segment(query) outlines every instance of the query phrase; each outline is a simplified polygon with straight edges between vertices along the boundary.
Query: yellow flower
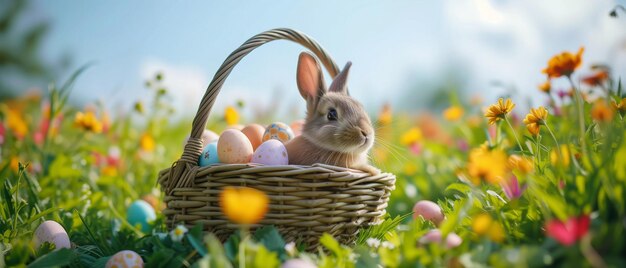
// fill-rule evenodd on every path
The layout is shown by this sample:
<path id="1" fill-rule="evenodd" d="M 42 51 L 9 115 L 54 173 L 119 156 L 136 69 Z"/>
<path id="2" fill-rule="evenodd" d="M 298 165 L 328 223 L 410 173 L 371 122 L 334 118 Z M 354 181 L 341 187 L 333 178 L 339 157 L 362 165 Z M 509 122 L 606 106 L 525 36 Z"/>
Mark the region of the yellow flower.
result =
<path id="1" fill-rule="evenodd" d="M 510 169 L 513 169 L 518 170 L 524 174 L 527 174 L 533 172 L 534 168 L 533 162 L 530 158 L 523 156 L 515 155 L 511 155 L 508 159 L 508 164 Z"/>
<path id="2" fill-rule="evenodd" d="M 515 106 L 511 99 L 507 99 L 506 102 L 501 98 L 500 97 L 497 104 L 494 104 L 488 107 L 488 109 L 485 115 L 489 120 L 489 124 L 493 124 L 499 120 L 504 118 Z"/>
<path id="3" fill-rule="evenodd" d="M 561 147 L 561 155 L 562 155 L 564 159 L 560 161 L 559 160 L 559 155 L 557 150 L 553 149 L 550 154 L 550 157 L 552 165 L 561 165 L 564 167 L 568 167 L 570 163 L 570 153 L 567 145 L 562 144 Z"/>
<path id="4" fill-rule="evenodd" d="M 103 176 L 110 177 L 114 177 L 118 175 L 117 169 L 116 167 L 111 165 L 108 165 L 103 168 L 102 167 L 101 173 Z"/>
<path id="5" fill-rule="evenodd" d="M 538 135 L 540 130 L 540 126 L 545 124 L 545 121 L 547 117 L 548 113 L 547 109 L 542 106 L 541 106 L 536 109 L 532 108 L 530 109 L 530 113 L 526 115 L 525 119 L 523 121 L 530 133 L 534 135 Z"/>
<path id="6" fill-rule="evenodd" d="M 415 143 L 421 141 L 423 137 L 422 133 L 420 129 L 416 127 L 413 127 L 403 134 L 401 138 L 401 144 L 406 145 L 410 145 Z"/>
<path id="7" fill-rule="evenodd" d="M 473 219 L 472 226 L 472 230 L 477 234 L 481 236 L 487 236 L 491 240 L 495 242 L 502 242 L 505 237 L 504 229 L 500 222 L 494 221 L 490 215 L 484 213 L 477 216 Z"/>
<path id="8" fill-rule="evenodd" d="M 468 164 L 468 172 L 471 177 L 472 182 L 475 184 L 479 184 L 482 179 L 493 184 L 497 184 L 502 180 L 509 171 L 507 164 L 508 162 L 506 153 L 501 150 L 496 149 L 494 150 L 490 150 L 483 148 L 475 148 L 470 153 Z"/>
<path id="9" fill-rule="evenodd" d="M 229 106 L 225 108 L 225 120 L 228 126 L 229 125 L 235 125 L 238 123 L 239 119 L 239 114 L 236 109 L 232 106 Z"/>
<path id="10" fill-rule="evenodd" d="M 554 56 L 548 61 L 548 65 L 542 72 L 548 75 L 549 78 L 557 78 L 563 76 L 569 76 L 581 65 L 582 61 L 582 54 L 584 51 L 584 47 L 581 47 L 575 55 L 569 52 L 563 52 L 560 54 Z"/>
<path id="11" fill-rule="evenodd" d="M 12 130 L 15 136 L 21 139 L 22 138 L 26 135 L 28 131 L 28 127 L 20 112 L 12 109 L 8 109 L 7 112 L 7 127 Z"/>
<path id="12" fill-rule="evenodd" d="M 594 120 L 601 122 L 610 122 L 613 118 L 614 115 L 613 110 L 611 110 L 604 100 L 598 100 L 600 101 L 596 101 L 591 110 L 591 115 Z"/>
<path id="13" fill-rule="evenodd" d="M 551 85 L 550 81 L 547 81 L 543 83 L 538 86 L 538 87 L 542 92 L 546 93 L 550 93 L 551 89 Z"/>
<path id="14" fill-rule="evenodd" d="M 140 146 L 143 151 L 150 152 L 154 151 L 155 147 L 156 147 L 154 138 L 148 133 L 143 133 L 140 139 Z"/>
<path id="15" fill-rule="evenodd" d="M 91 111 L 87 111 L 86 113 L 78 112 L 75 117 L 74 125 L 83 129 L 87 131 L 92 131 L 90 132 L 98 133 L 102 132 L 102 128 L 103 128 L 102 124 L 98 119 L 95 114 Z"/>
<path id="16" fill-rule="evenodd" d="M 269 197 L 261 191 L 252 188 L 244 187 L 239 188 L 229 187 L 225 187 L 220 195 L 220 206 L 224 214 L 232 221 L 239 224 L 254 224 L 259 222 L 264 216 L 268 210 Z"/>
<path id="17" fill-rule="evenodd" d="M 444 118 L 449 121 L 456 121 L 460 119 L 463 116 L 464 112 L 463 108 L 459 106 L 452 106 L 443 111 L 443 114 Z"/>
<path id="18" fill-rule="evenodd" d="M 389 125 L 392 121 L 392 115 L 391 106 L 389 103 L 385 103 L 382 108 L 380 115 L 379 113 L 378 122 L 382 125 Z"/>
<path id="19" fill-rule="evenodd" d="M 613 108 L 617 111 L 623 116 L 626 114 L 626 98 L 624 98 L 618 103 L 614 100 L 612 100 L 611 104 Z"/>
<path id="20" fill-rule="evenodd" d="M 12 171 L 14 172 L 18 172 L 19 170 L 19 162 L 20 162 L 18 157 L 14 156 L 10 158 L 10 163 L 9 165 Z"/>

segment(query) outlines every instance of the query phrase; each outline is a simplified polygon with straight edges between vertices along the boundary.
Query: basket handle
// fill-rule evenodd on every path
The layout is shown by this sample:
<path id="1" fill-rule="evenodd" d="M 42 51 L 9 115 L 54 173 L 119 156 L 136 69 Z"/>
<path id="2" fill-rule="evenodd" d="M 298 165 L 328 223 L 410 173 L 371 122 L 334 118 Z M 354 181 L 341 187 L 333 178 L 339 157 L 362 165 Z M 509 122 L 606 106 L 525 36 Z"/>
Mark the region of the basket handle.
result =
<path id="1" fill-rule="evenodd" d="M 251 51 L 264 44 L 276 40 L 289 40 L 300 44 L 312 51 L 320 60 L 323 65 L 333 78 L 341 71 L 328 54 L 318 43 L 308 36 L 296 30 L 285 28 L 278 28 L 255 35 L 245 42 L 238 48 L 229 55 L 219 68 L 210 83 L 202 99 L 195 117 L 192 123 L 192 129 L 190 137 L 184 148 L 182 156 L 174 165 L 171 170 L 168 185 L 163 185 L 170 190 L 174 188 L 191 186 L 193 182 L 198 163 L 198 157 L 202 154 L 203 147 L 201 136 L 206 125 L 210 111 L 221 88 L 226 78 L 238 62 Z"/>

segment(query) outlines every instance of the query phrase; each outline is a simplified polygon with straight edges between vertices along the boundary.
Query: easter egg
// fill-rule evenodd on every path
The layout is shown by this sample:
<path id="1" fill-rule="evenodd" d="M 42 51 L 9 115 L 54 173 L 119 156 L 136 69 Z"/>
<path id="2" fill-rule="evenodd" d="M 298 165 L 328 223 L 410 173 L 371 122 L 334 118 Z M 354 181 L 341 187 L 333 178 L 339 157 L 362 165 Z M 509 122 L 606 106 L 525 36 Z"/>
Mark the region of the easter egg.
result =
<path id="1" fill-rule="evenodd" d="M 426 220 L 430 220 L 437 225 L 443 221 L 445 217 L 440 208 L 437 204 L 431 201 L 425 200 L 421 200 L 423 201 L 419 201 L 414 205 L 413 210 L 414 214 L 413 215 L 414 220 L 416 217 L 421 216 Z"/>
<path id="2" fill-rule="evenodd" d="M 274 139 L 270 139 L 262 143 L 253 154 L 251 162 L 256 163 L 267 165 L 287 165 L 289 164 L 287 151 L 283 143 L 279 141 Z"/>
<path id="3" fill-rule="evenodd" d="M 252 145 L 248 139 L 245 134 L 238 130 L 232 129 L 226 129 L 221 135 L 218 141 L 217 145 L 218 159 L 223 163 L 231 164 L 242 163 L 249 163 L 253 153 L 253 149 Z"/>
<path id="4" fill-rule="evenodd" d="M 241 130 L 243 134 L 245 134 L 251 143 L 252 145 L 254 150 L 255 150 L 260 146 L 263 141 L 262 142 L 264 131 L 265 133 L 265 129 L 263 126 L 256 124 L 252 124 L 247 126 Z"/>
<path id="5" fill-rule="evenodd" d="M 281 268 L 316 268 L 317 266 L 311 262 L 307 260 L 301 259 L 291 259 L 289 260 L 288 260 L 281 265 Z"/>
<path id="6" fill-rule="evenodd" d="M 164 207 L 163 203 L 154 195 L 152 194 L 147 194 L 142 197 L 142 200 L 148 203 L 155 211 L 159 211 L 163 209 Z"/>
<path id="7" fill-rule="evenodd" d="M 297 136 L 301 135 L 304 125 L 305 121 L 304 119 L 300 119 L 300 120 L 293 121 L 290 126 L 295 136 Z"/>
<path id="8" fill-rule="evenodd" d="M 137 200 L 130 205 L 127 210 L 127 221 L 133 226 L 140 225 L 143 232 L 149 232 L 151 229 L 150 223 L 156 219 L 156 215 L 154 209 L 150 204 L 143 200 Z"/>
<path id="9" fill-rule="evenodd" d="M 437 243 L 441 243 L 442 241 L 442 235 L 440 230 L 436 229 L 432 230 L 431 230 L 419 239 L 419 243 L 422 244 Z M 456 247 L 462 244 L 462 238 L 455 233 L 451 232 L 447 236 L 445 240 L 445 244 L 448 249 Z"/>
<path id="10" fill-rule="evenodd" d="M 218 140 L 219 136 L 214 132 L 210 130 L 207 130 L 205 129 L 202 134 L 201 138 L 203 145 L 205 145 Z M 188 140 L 189 140 L 189 136 L 187 136 L 184 141 L 183 144 L 184 147 L 186 145 Z"/>
<path id="11" fill-rule="evenodd" d="M 217 142 L 212 142 L 205 146 L 205 147 L 202 153 L 199 157 L 199 166 L 202 167 L 208 166 L 212 164 L 219 163 L 219 159 L 217 151 Z"/>
<path id="12" fill-rule="evenodd" d="M 275 139 L 280 141 L 283 143 L 285 143 L 290 140 L 294 137 L 294 134 L 290 127 L 285 124 L 280 122 L 276 122 L 271 124 L 267 127 L 263 136 L 263 140 L 264 142 L 271 139 Z"/>
<path id="13" fill-rule="evenodd" d="M 69 238 L 67 233 L 63 227 L 58 223 L 54 221 L 48 220 L 39 225 L 35 231 L 34 236 L 35 247 L 38 248 L 45 242 L 47 242 L 55 245 L 55 249 L 66 248 L 70 248 L 71 246 Z"/>
<path id="14" fill-rule="evenodd" d="M 106 263 L 105 268 L 109 268 L 134 267 L 141 268 L 139 267 L 144 267 L 144 263 L 140 255 L 133 251 L 129 250 L 125 250 L 118 252 L 111 257 Z"/>

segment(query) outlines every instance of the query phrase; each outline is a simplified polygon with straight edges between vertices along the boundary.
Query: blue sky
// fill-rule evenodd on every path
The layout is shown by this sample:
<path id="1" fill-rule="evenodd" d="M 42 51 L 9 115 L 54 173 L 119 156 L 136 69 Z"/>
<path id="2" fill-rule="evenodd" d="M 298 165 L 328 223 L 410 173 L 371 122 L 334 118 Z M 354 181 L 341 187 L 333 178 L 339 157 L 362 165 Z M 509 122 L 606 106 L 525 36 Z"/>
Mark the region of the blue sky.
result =
<path id="1" fill-rule="evenodd" d="M 539 97 L 536 87 L 545 78 L 540 72 L 550 56 L 564 50 L 576 51 L 583 44 L 586 48 L 584 65 L 601 61 L 613 65 L 615 75 L 626 74 L 626 20 L 609 18 L 607 14 L 617 2 L 600 0 L 514 1 L 471 0 L 465 1 L 257 1 L 245 3 L 241 1 L 38 1 L 32 3 L 32 19 L 46 19 L 52 22 L 52 28 L 44 49 L 44 57 L 53 59 L 64 53 L 72 56 L 73 68 L 90 61 L 98 62 L 76 84 L 74 98 L 89 102 L 101 99 L 108 103 L 127 103 L 147 95 L 142 82 L 158 70 L 165 71 L 165 83 L 170 87 L 176 107 L 185 113 L 194 113 L 200 98 L 217 68 L 229 53 L 254 34 L 276 27 L 290 27 L 309 34 L 325 47 L 341 67 L 348 60 L 354 61 L 350 81 L 351 93 L 371 110 L 376 110 L 385 101 L 419 110 L 419 102 L 414 106 L 406 102 L 407 96 L 416 99 L 434 89 L 433 83 L 442 83 L 450 71 L 457 71 L 463 79 L 463 90 L 485 96 L 487 102 L 504 93 L 504 89 L 492 85 L 494 79 L 513 86 L 521 96 Z M 300 46 L 285 42 L 266 44 L 245 58 L 229 77 L 216 104 L 218 108 L 240 99 L 262 106 L 277 94 L 285 97 L 285 103 L 301 104 L 295 85 L 295 68 Z"/>

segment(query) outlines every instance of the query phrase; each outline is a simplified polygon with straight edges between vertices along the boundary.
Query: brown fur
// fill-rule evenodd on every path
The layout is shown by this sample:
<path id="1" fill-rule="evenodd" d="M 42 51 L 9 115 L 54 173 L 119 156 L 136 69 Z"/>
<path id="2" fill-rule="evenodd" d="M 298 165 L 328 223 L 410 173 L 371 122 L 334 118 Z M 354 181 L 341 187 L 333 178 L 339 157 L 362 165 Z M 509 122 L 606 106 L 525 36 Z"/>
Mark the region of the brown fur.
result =
<path id="1" fill-rule="evenodd" d="M 350 62 L 335 79 L 327 91 L 324 85 L 318 61 L 312 55 L 303 52 L 300 56 L 297 75 L 298 87 L 302 96 L 307 102 L 307 114 L 303 128 L 302 135 L 295 138 L 286 144 L 290 164 L 309 165 L 316 163 L 320 163 L 364 170 L 377 175 L 380 171 L 368 164 L 367 154 L 374 142 L 374 131 L 370 119 L 359 102 L 349 96 L 346 83 L 350 66 Z M 326 117 L 330 109 L 335 109 L 337 113 L 337 121 L 330 120 Z"/>

